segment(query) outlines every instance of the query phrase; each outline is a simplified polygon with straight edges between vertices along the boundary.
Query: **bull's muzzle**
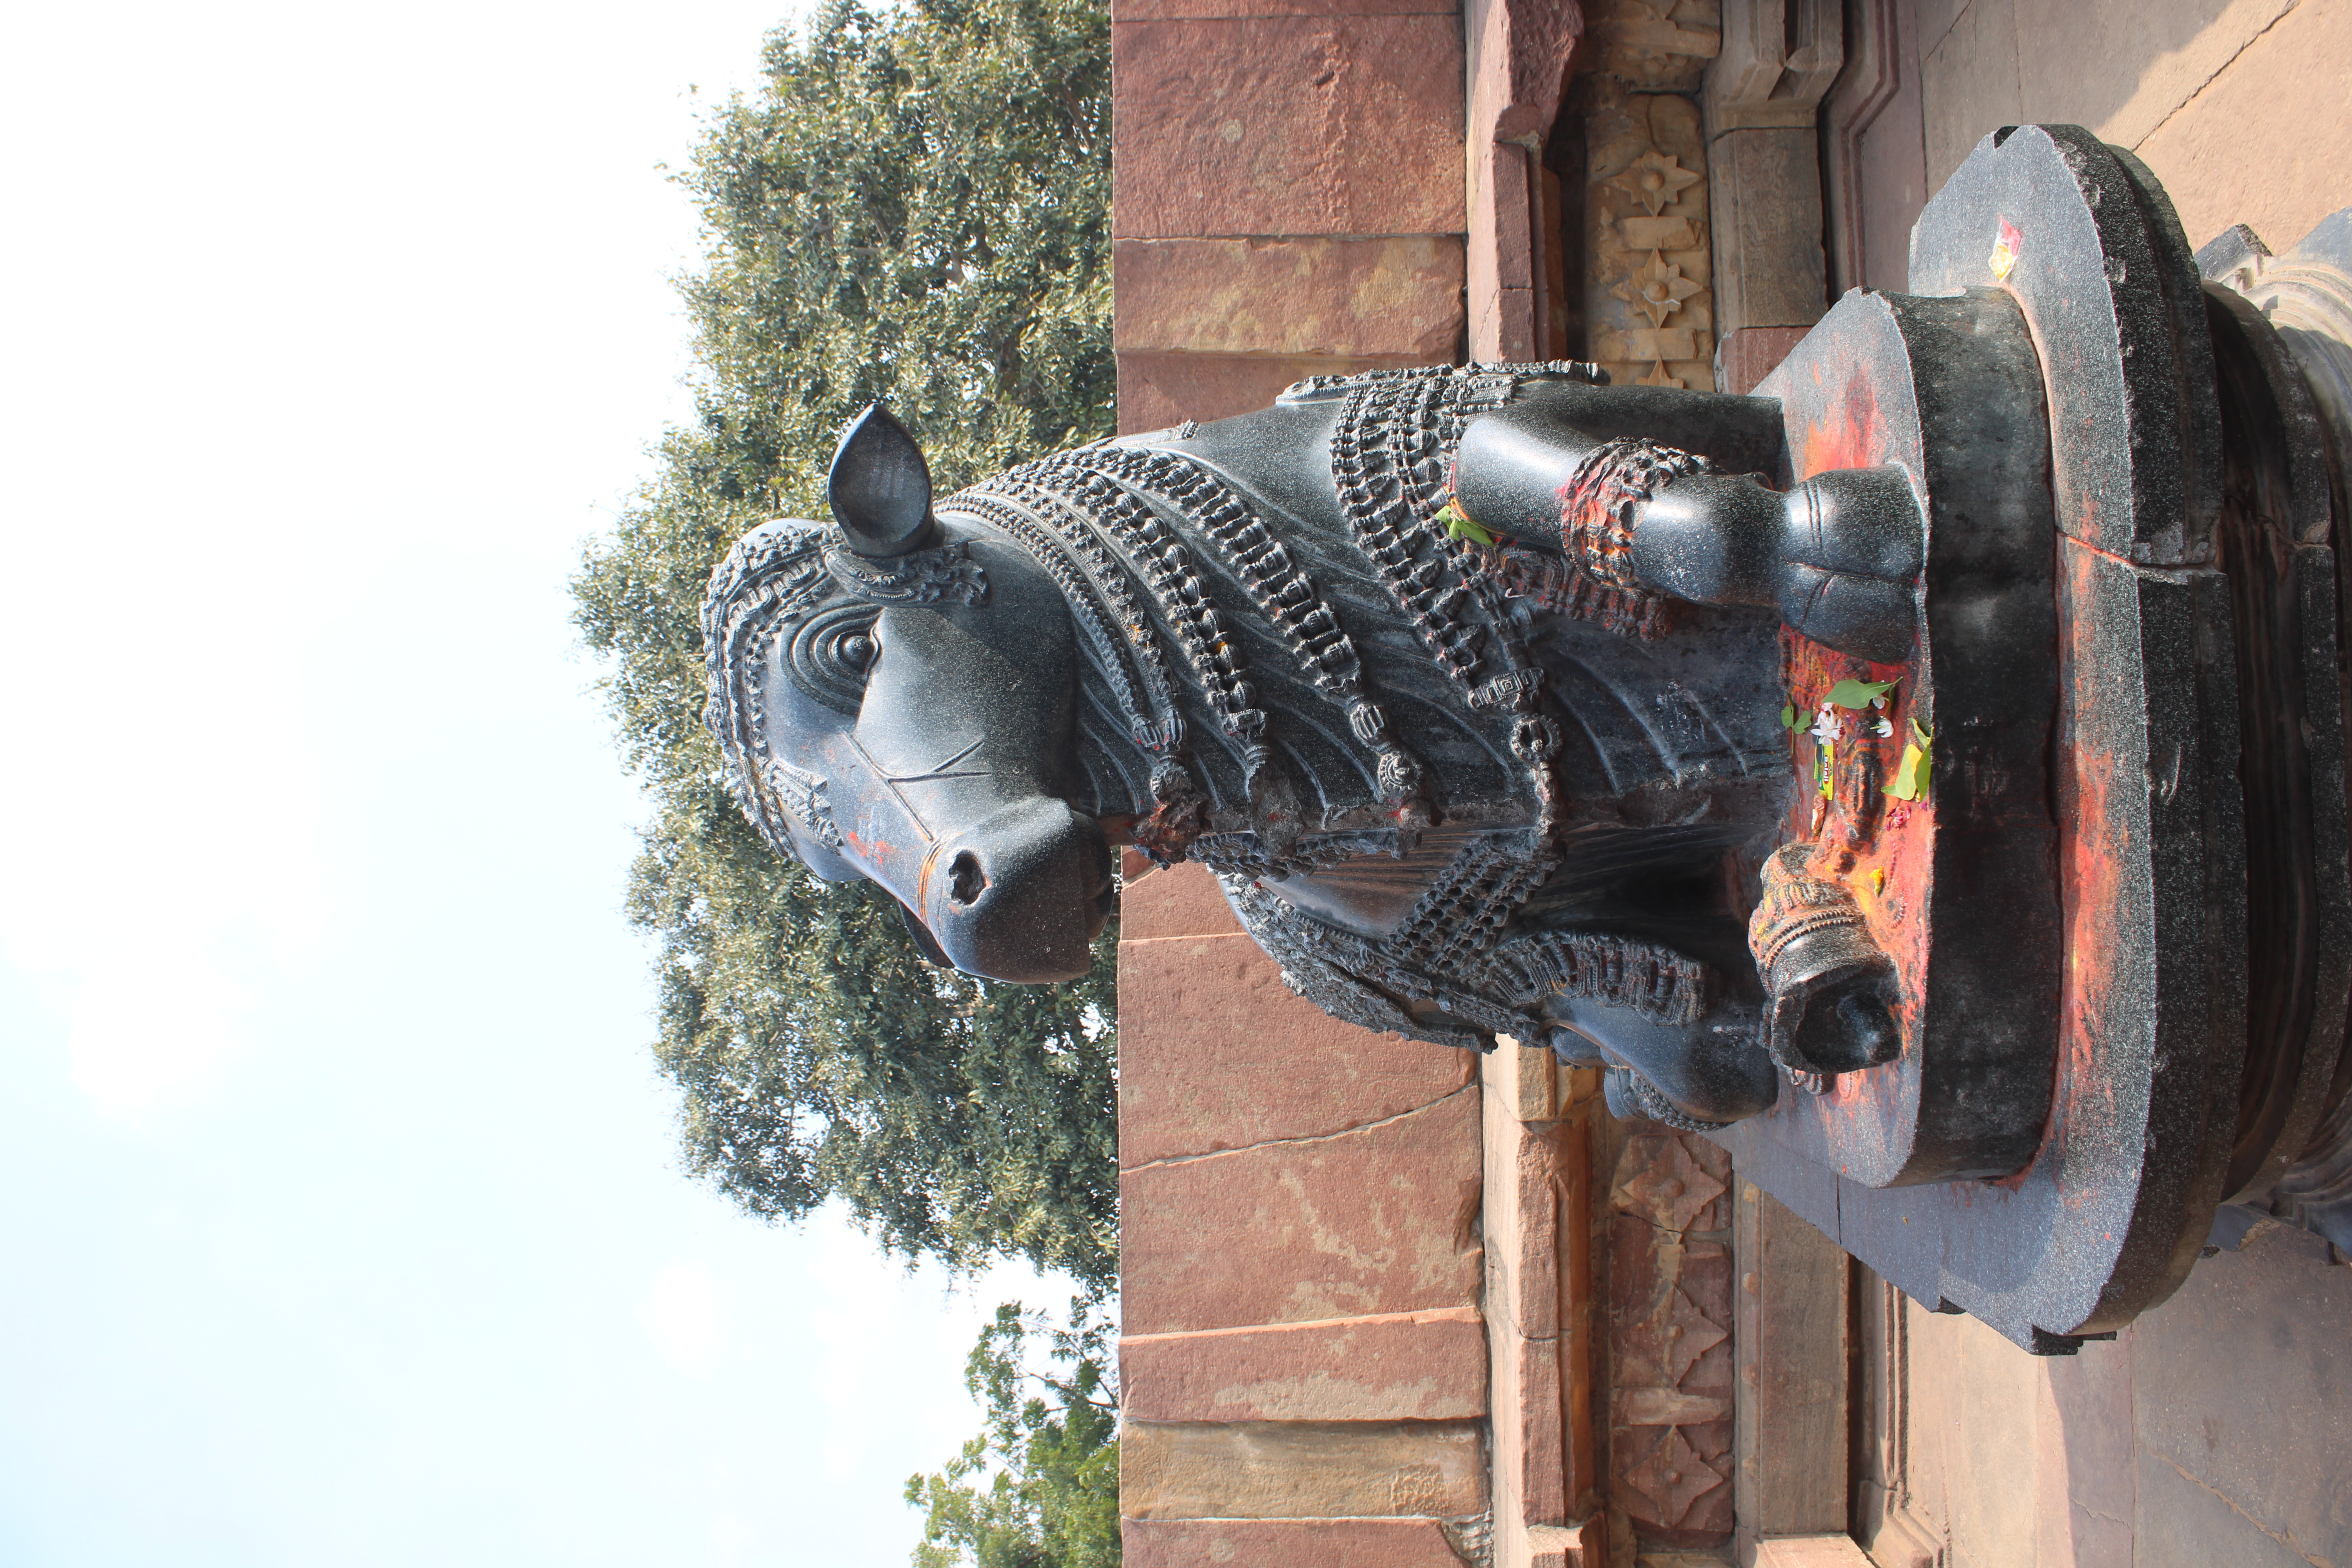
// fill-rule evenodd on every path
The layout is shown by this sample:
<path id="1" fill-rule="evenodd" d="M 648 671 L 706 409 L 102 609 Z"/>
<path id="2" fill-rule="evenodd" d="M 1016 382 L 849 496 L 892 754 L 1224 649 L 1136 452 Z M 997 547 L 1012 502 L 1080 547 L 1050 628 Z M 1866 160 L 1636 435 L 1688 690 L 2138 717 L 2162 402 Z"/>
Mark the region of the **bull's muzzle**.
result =
<path id="1" fill-rule="evenodd" d="M 956 968 L 985 977 L 1017 983 L 1059 982 L 1081 977 L 1091 966 L 1090 942 L 1105 925 L 1111 906 L 1112 858 L 1099 825 L 1053 798 L 1034 797 L 1005 805 L 962 833 L 935 844 L 923 867 L 919 900 L 923 921 Z"/>

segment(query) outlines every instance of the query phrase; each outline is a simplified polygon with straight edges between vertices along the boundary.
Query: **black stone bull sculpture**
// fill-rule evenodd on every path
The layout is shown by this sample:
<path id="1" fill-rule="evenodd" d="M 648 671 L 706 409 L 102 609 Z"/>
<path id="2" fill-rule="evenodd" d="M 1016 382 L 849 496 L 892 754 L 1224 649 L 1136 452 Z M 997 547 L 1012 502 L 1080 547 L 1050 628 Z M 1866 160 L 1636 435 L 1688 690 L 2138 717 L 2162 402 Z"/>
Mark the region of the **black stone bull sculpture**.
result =
<path id="1" fill-rule="evenodd" d="M 1444 367 L 1303 382 L 1260 413 L 1078 447 L 934 502 L 916 443 L 878 408 L 845 435 L 831 476 L 835 523 L 774 522 L 743 539 L 715 574 L 706 612 L 714 726 L 760 830 L 821 874 L 887 887 L 934 958 L 1010 981 L 1076 975 L 1113 901 L 1113 845 L 1206 864 L 1294 988 L 1363 1026 L 1475 1047 L 1504 1033 L 1608 1072 L 1611 1108 L 1709 1132 L 1755 1181 L 1923 1304 L 1965 1308 L 2035 1351 L 2067 1351 L 2164 1299 L 2232 1202 L 2352 1243 L 2352 800 L 2347 789 L 2347 474 L 2352 474 L 2352 208 L 2277 256 L 2242 228 L 2195 252 L 2151 174 L 2081 128 L 2021 126 L 1988 135 L 1920 215 L 1906 292 L 1849 292 L 1749 397 L 1607 384 L 1579 363 Z"/>
<path id="2" fill-rule="evenodd" d="M 1115 901 L 1114 844 L 1213 868 L 1243 921 L 1303 995 L 1349 1022 L 1452 1045 L 1486 1047 L 1499 1031 L 1609 1068 L 1612 1106 L 1692 1127 L 1759 1113 L 1777 1097 L 1769 1005 L 1747 939 L 1763 864 L 1778 839 L 1791 770 L 1776 647 L 1784 623 L 1830 648 L 1896 662 L 1912 647 L 1923 528 L 1912 489 L 1894 468 L 1832 472 L 1780 491 L 1760 481 L 1784 450 L 1776 402 L 1643 386 L 1613 387 L 1591 365 L 1435 367 L 1300 383 L 1260 413 L 1078 447 L 936 500 L 918 443 L 879 405 L 845 433 L 829 475 L 833 524 L 781 520 L 746 535 L 714 574 L 704 615 L 716 731 L 748 814 L 769 841 L 828 879 L 872 879 L 900 900 L 911 933 L 934 960 L 1000 980 L 1045 983 L 1079 975 Z M 1894 1053 L 1883 965 L 1829 934 L 1809 974 L 1801 1028 L 1815 1064 L 1862 1068 Z"/>

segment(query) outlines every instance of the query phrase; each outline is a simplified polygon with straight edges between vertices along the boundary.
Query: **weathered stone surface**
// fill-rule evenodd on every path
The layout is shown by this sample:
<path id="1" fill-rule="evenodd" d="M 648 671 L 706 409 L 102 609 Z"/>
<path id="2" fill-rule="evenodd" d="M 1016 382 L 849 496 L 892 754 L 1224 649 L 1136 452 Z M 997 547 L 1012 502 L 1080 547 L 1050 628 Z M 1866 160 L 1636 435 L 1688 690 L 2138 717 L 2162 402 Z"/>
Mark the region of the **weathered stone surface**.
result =
<path id="1" fill-rule="evenodd" d="M 1527 1525 L 1523 1537 L 1497 1549 L 1496 1568 L 1603 1568 L 1612 1561 L 1606 1544 L 1605 1515 L 1598 1515 L 1574 1526 Z M 1645 1552 L 1637 1560 L 1640 1568 L 1668 1568 L 1667 1564 Z"/>
<path id="2" fill-rule="evenodd" d="M 1550 1121 L 1560 1113 L 1559 1090 L 1562 1073 L 1554 1052 L 1540 1043 L 1531 1045 L 1498 1035 L 1498 1049 L 1482 1063 L 1482 1078 L 1487 1092 L 1496 1094 L 1500 1104 L 1509 1116 L 1522 1122 Z"/>
<path id="3" fill-rule="evenodd" d="M 1127 1333 L 1152 1334 L 1443 1309 L 1477 1302 L 1482 1265 L 1475 1224 L 1480 1187 L 1476 1090 L 1467 1086 L 1422 1109 L 1354 1131 L 1127 1169 L 1122 1179 L 1122 1306 Z"/>
<path id="4" fill-rule="evenodd" d="M 1717 390 L 1745 396 L 1780 363 L 1809 330 L 1802 327 L 1745 327 L 1724 334 L 1717 342 L 1715 359 Z"/>
<path id="5" fill-rule="evenodd" d="M 2319 1238 L 2285 1226 L 2257 1226 L 2237 1247 L 2201 1262 L 2178 1294 L 2127 1330 L 2129 1396 L 2099 1402 L 2093 1388 L 2065 1385 L 2047 1362 L 2032 1367 L 2079 1400 L 2042 1439 L 2045 1454 L 2062 1447 L 2076 1499 L 2084 1502 L 2101 1456 L 2090 1440 L 2097 1412 L 2130 1409 L 2137 1426 L 2137 1541 L 2143 1563 L 2179 1543 L 2184 1562 L 2352 1562 L 2352 1275 Z M 2082 1360 L 2115 1358 L 2117 1346 L 2084 1345 Z"/>
<path id="6" fill-rule="evenodd" d="M 1710 1424 L 1732 1418 L 1734 1412 L 1732 1399 L 1725 1394 L 1688 1394 L 1679 1389 L 1652 1388 L 1619 1389 L 1612 1403 L 1612 1419 L 1617 1426 L 1640 1426 Z"/>
<path id="7" fill-rule="evenodd" d="M 1117 353 L 1119 428 L 1124 435 L 1173 427 L 1189 419 L 1203 423 L 1266 407 L 1290 384 L 1315 375 L 1347 375 L 1372 370 L 1405 367 L 1427 363 L 1415 355 L 1389 355 L 1341 358 L 1184 353 L 1129 351 Z"/>
<path id="8" fill-rule="evenodd" d="M 1583 289 L 1588 353 L 1621 381 L 1700 387 L 1711 381 L 1714 324 L 1706 147 L 1695 106 L 1676 94 L 1604 93 L 1587 120 L 1589 178 L 1584 197 Z M 1662 247 L 1659 240 L 1687 237 L 1694 242 L 1686 247 Z"/>
<path id="9" fill-rule="evenodd" d="M 1249 937 L 1238 935 L 1123 942 L 1120 962 L 1122 1069 L 1119 1083 L 1120 1155 L 1129 1170 L 1173 1158 L 1329 1134 L 1377 1122 L 1432 1103 L 1467 1084 L 1475 1063 L 1472 1054 L 1368 1031 L 1332 1019 L 1285 985 L 1278 968 Z"/>
<path id="10" fill-rule="evenodd" d="M 1734 1305 L 1736 1385 L 1739 1391 L 1736 1506 L 1744 1531 L 1766 1535 L 1805 1535 L 1842 1530 L 1850 1517 L 1848 1474 L 1849 1260 L 1834 1243 L 1757 1185 L 1741 1182 L 1732 1208 L 1739 1289 L 1727 1291 Z M 1697 1289 L 1695 1268 L 1685 1267 L 1685 1289 Z M 1683 1386 L 1696 1390 L 1701 1380 L 1692 1377 Z"/>
<path id="11" fill-rule="evenodd" d="M 1850 1537 L 1840 1533 L 1769 1539 L 1759 1542 L 1754 1568 L 1874 1568 L 1870 1559 Z"/>
<path id="12" fill-rule="evenodd" d="M 1611 1190 L 1609 1295 L 1612 1383 L 1610 1447 L 1612 1497 L 1635 1521 L 1681 1544 L 1706 1544 L 1732 1528 L 1732 1436 L 1731 1257 L 1720 1237 L 1727 1226 L 1729 1165 L 1724 1152 L 1702 1138 L 1659 1130 L 1631 1132 L 1619 1152 Z"/>
<path id="13" fill-rule="evenodd" d="M 2136 149 L 2166 187 L 2191 244 L 2201 245 L 2237 222 L 2252 226 L 2275 251 L 2284 251 L 2348 199 L 2343 171 L 2352 167 L 2352 114 L 2345 113 L 2345 62 L 2352 58 L 2352 5 L 2299 4 L 2252 41 L 2179 111 L 2150 132 Z"/>
<path id="14" fill-rule="evenodd" d="M 1120 1451 L 1122 1513 L 1132 1520 L 1460 1518 L 1480 1513 L 1486 1505 L 1483 1423 L 1467 1421 L 1438 1423 L 1355 1423 L 1127 1424 Z"/>
<path id="15" fill-rule="evenodd" d="M 1469 189 L 1471 237 L 1465 272 L 1471 357 L 1481 360 L 1508 361 L 1541 358 L 1536 351 L 1537 195 L 1530 181 L 1528 150 L 1517 144 L 1490 145 L 1472 162 L 1473 181 Z"/>
<path id="16" fill-rule="evenodd" d="M 1495 1561 L 1499 1568 L 1538 1568 L 1582 1562 L 1589 1550 L 1599 1563 L 1597 1526 L 1570 1527 L 1571 1514 L 1586 1507 L 1597 1481 L 1599 1444 L 1592 1411 L 1592 1287 L 1591 1263 L 1591 1095 L 1578 1100 L 1575 1075 L 1559 1072 L 1549 1052 L 1505 1040 L 1483 1060 L 1485 1166 L 1483 1227 L 1486 1248 Z"/>
<path id="17" fill-rule="evenodd" d="M 1728 1165 L 1718 1149 L 1703 1140 L 1663 1131 L 1630 1137 L 1622 1152 L 1611 1196 L 1612 1205 L 1620 1212 L 1639 1215 L 1659 1229 L 1674 1232 L 1718 1230 L 1727 1223 L 1717 1204 L 1728 1190 Z"/>
<path id="18" fill-rule="evenodd" d="M 1138 942 L 1175 937 L 1239 934 L 1242 929 L 1213 875 L 1200 865 L 1188 864 L 1164 869 L 1150 869 L 1122 882 L 1119 905 L 1121 946 Z"/>
<path id="19" fill-rule="evenodd" d="M 1121 239 L 1114 247 L 1114 344 L 1121 350 L 1347 358 L 1395 354 L 1421 363 L 1447 362 L 1458 348 L 1462 329 L 1463 247 L 1454 236 L 1409 235 L 1368 238 Z"/>
<path id="20" fill-rule="evenodd" d="M 1523 1058 L 1550 1054 L 1502 1045 L 1482 1060 L 1486 1158 L 1484 1227 L 1487 1247 L 1487 1313 L 1500 1331 L 1523 1338 L 1555 1340 L 1559 1331 L 1560 1184 L 1564 1177 L 1559 1140 L 1549 1121 L 1531 1126 L 1517 1114 Z"/>
<path id="21" fill-rule="evenodd" d="M 1616 1497 L 1635 1520 L 1672 1532 L 1713 1532 L 1728 1531 L 1733 1525 L 1732 1490 L 1727 1459 L 1711 1459 L 1690 1440 L 1708 1428 L 1672 1426 L 1620 1428 L 1612 1436 L 1612 1456 Z"/>
<path id="22" fill-rule="evenodd" d="M 1131 1421 L 1318 1421 L 1473 1418 L 1486 1412 L 1486 1337 L 1479 1312 L 1468 1308 L 1189 1334 L 1129 1336 L 1120 1345 L 1123 1414 Z"/>
<path id="23" fill-rule="evenodd" d="M 2013 22 L 2021 111 L 2029 121 L 2063 121 L 2088 125 L 2105 142 L 2130 147 L 2146 138 L 2250 50 L 2270 41 L 2277 24 L 2302 6 L 2287 0 L 2080 0 L 2070 5 L 2017 5 Z M 2344 57 L 2338 53 L 2327 88 L 2340 99 Z M 2328 100 L 2305 96 L 2306 105 Z M 2341 10 L 2322 5 L 2314 11 Z"/>
<path id="24" fill-rule="evenodd" d="M 1463 231 L 1461 33 L 1454 16 L 1431 15 L 1129 22 L 1113 27 L 1114 104 L 1118 136 L 1113 219 L 1119 237 L 1147 238 L 1264 234 L 1447 235 Z"/>
<path id="25" fill-rule="evenodd" d="M 1191 1521 L 1128 1520 L 1123 1526 L 1125 1568 L 1462 1568 L 1439 1523 L 1433 1520 L 1318 1520 L 1256 1521 L 1227 1520 Z"/>
<path id="26" fill-rule="evenodd" d="M 1718 333 L 1753 327 L 1807 327 L 1821 318 L 1827 306 L 1819 138 L 1810 123 L 1802 128 L 1743 129 L 1717 136 L 1708 146 L 1714 240 L 1714 305 Z"/>
<path id="27" fill-rule="evenodd" d="M 2015 13 L 2011 6 L 1966 5 L 1935 47 L 1921 50 L 1922 116 L 1928 191 L 1941 187 L 1981 137 L 2002 125 L 2023 122 L 2018 72 Z"/>
<path id="28" fill-rule="evenodd" d="M 1286 16 L 1331 16 L 1431 14 L 1454 16 L 1460 9 L 1454 0 L 1113 0 L 1111 13 L 1114 25 L 1138 22 Z"/>
<path id="29" fill-rule="evenodd" d="M 1549 133 L 1559 105 L 1567 68 L 1585 22 L 1580 7 L 1564 0 L 1472 0 L 1465 22 L 1471 50 L 1468 124 L 1479 144 L 1503 144 Z"/>

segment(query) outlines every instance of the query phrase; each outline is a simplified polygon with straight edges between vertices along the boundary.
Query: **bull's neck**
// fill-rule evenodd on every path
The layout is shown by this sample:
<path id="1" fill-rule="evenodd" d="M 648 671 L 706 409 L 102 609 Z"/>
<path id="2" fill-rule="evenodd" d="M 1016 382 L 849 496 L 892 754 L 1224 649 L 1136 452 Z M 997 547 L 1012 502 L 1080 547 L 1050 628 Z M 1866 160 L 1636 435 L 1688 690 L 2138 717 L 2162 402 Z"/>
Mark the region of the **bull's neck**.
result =
<path id="1" fill-rule="evenodd" d="M 1410 640 L 1385 631 L 1399 616 L 1392 586 L 1338 517 L 1293 516 L 1199 457 L 1160 449 L 1096 447 L 1015 470 L 942 503 L 1017 543 L 1063 587 L 1082 653 L 1074 784 L 1100 816 L 1141 818 L 1146 842 L 1187 847 L 1196 858 L 1256 868 L 1401 848 L 1434 822 L 1527 824 L 1540 815 L 1538 784 L 1519 756 L 1509 714 L 1463 698 L 1465 655 L 1424 626 Z M 1511 637 L 1488 626 L 1488 676 L 1512 685 Z M 1434 552 L 1425 580 L 1451 565 L 1443 536 L 1424 528 L 1413 543 Z M 1441 782 L 1415 753 L 1432 746 L 1445 764 Z M 1376 628 L 1372 642 L 1360 648 L 1349 626 Z"/>

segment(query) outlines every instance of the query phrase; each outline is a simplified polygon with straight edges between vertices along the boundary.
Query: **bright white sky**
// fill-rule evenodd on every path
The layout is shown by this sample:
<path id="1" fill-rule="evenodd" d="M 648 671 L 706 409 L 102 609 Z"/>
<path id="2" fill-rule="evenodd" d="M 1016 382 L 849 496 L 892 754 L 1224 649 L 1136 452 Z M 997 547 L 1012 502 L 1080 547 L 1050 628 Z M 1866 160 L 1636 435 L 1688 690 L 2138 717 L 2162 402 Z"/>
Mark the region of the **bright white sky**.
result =
<path id="1" fill-rule="evenodd" d="M 910 1279 L 843 1223 L 765 1228 L 678 1173 L 669 1094 L 651 1070 L 648 957 L 620 911 L 640 797 L 619 772 L 562 589 L 579 549 L 651 467 L 646 445 L 687 413 L 688 337 L 668 281 L 694 255 L 693 214 L 656 165 L 682 162 L 703 103 L 755 79 L 760 40 L 794 0 L 349 6 L 226 3 L 21 8 L 0 65 L 0 1566 L 16 1568 L 271 1568 L 904 1563 L 919 1530 L 899 1489 L 978 1428 L 960 1373 L 978 1325 L 999 1299 L 1059 1306 L 1067 1289 L 1011 1271 L 951 1298 L 932 1271 Z"/>

